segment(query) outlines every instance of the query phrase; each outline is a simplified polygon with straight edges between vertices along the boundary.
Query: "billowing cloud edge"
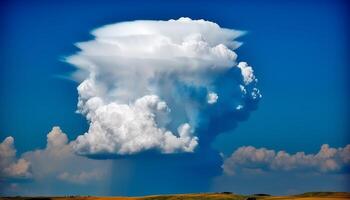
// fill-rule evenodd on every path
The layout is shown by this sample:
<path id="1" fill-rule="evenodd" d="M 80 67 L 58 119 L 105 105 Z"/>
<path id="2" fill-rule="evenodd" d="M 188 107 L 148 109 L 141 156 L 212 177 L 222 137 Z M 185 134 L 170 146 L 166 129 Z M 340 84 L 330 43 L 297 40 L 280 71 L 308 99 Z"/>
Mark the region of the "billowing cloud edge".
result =
<path id="1" fill-rule="evenodd" d="M 14 138 L 10 136 L 4 139 L 2 143 L 0 143 L 0 178 L 21 179 L 29 178 L 33 175 L 30 172 L 30 162 L 22 158 L 17 159 L 16 154 L 16 150 L 14 146 Z"/>

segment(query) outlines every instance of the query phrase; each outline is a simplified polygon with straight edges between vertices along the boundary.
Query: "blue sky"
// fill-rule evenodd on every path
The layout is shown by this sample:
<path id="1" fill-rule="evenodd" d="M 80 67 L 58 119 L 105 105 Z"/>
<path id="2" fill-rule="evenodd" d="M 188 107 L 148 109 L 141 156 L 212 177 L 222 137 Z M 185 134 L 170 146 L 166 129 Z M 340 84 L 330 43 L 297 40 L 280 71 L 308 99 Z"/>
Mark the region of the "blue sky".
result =
<path id="1" fill-rule="evenodd" d="M 294 2 L 268 1 L 260 2 L 232 1 L 212 2 L 182 1 L 120 2 L 106 1 L 102 3 L 97 1 L 54 2 L 38 1 L 29 3 L 24 1 L 3 2 L 1 8 L 1 22 L 2 31 L 0 56 L 2 63 L 0 70 L 1 91 L 0 137 L 1 141 L 10 135 L 14 137 L 18 156 L 27 151 L 45 148 L 47 133 L 55 126 L 59 126 L 67 135 L 70 141 L 88 130 L 89 126 L 84 116 L 76 113 L 78 95 L 76 82 L 69 80 L 68 75 L 74 70 L 72 66 L 62 61 L 64 57 L 71 55 L 78 51 L 73 43 L 94 39 L 88 32 L 104 25 L 123 21 L 140 20 L 166 20 L 187 17 L 194 19 L 203 19 L 217 23 L 222 27 L 247 31 L 247 34 L 238 39 L 245 44 L 236 50 L 239 60 L 248 60 L 259 80 L 258 84 L 263 96 L 256 110 L 250 112 L 248 119 L 238 123 L 237 127 L 218 136 L 212 144 L 217 151 L 229 155 L 241 146 L 265 147 L 269 149 L 284 150 L 292 154 L 296 152 L 317 153 L 322 144 L 328 144 L 332 147 L 343 147 L 349 143 L 348 106 L 348 40 L 347 16 L 348 8 L 345 1 L 298 1 Z M 209 166 L 211 159 L 220 164 L 218 155 L 209 156 L 208 160 L 194 157 L 199 163 L 173 167 L 174 163 L 193 159 L 183 155 L 175 155 L 167 165 L 163 163 L 164 157 L 142 155 L 127 161 L 110 161 L 113 180 L 106 181 L 98 187 L 87 185 L 79 186 L 76 191 L 72 191 L 69 185 L 64 185 L 58 192 L 48 186 L 47 193 L 87 193 L 113 195 L 139 195 L 159 193 L 197 192 L 219 190 L 229 190 L 247 193 L 257 191 L 261 188 L 261 180 L 269 178 L 269 174 L 260 177 L 255 185 L 246 186 L 247 177 L 229 178 L 218 178 L 220 183 L 213 184 L 210 179 L 220 176 L 220 168 Z M 265 188 L 270 193 L 284 193 L 307 190 L 327 190 L 344 189 L 348 174 L 321 174 L 316 177 L 302 176 L 311 185 L 307 188 L 292 188 L 294 179 L 288 183 L 284 180 L 286 188 Z M 281 174 L 286 177 L 293 176 L 292 172 L 273 172 L 270 176 L 278 182 Z M 27 188 L 37 188 L 41 185 L 33 181 L 24 181 Z M 165 177 L 158 179 L 150 186 L 146 186 L 147 181 L 156 175 L 163 176 Z M 179 186 L 178 182 L 186 182 L 186 176 L 193 176 L 195 180 Z M 319 184 L 323 180 L 330 180 L 323 185 Z M 57 182 L 51 179 L 53 188 Z M 126 173 L 125 177 L 117 172 Z"/>

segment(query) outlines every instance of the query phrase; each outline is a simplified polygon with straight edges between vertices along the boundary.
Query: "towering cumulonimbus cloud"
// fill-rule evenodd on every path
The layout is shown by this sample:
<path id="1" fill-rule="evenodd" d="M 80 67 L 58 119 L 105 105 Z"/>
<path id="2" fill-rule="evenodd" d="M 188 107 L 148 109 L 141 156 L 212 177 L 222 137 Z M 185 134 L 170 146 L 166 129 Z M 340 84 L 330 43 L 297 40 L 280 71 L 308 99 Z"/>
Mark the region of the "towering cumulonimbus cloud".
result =
<path id="1" fill-rule="evenodd" d="M 77 137 L 73 144 L 77 153 L 83 155 L 110 154 L 133 154 L 148 150 L 158 150 L 163 153 L 188 152 L 193 152 L 201 142 L 201 138 L 208 134 L 214 135 L 218 133 L 204 132 L 205 127 L 210 127 L 212 123 L 225 119 L 225 124 L 234 124 L 238 121 L 237 116 L 241 113 L 249 113 L 261 97 L 259 90 L 256 86 L 257 80 L 253 73 L 253 69 L 245 62 L 237 63 L 237 56 L 234 51 L 242 44 L 234 40 L 245 32 L 223 28 L 215 23 L 203 20 L 194 20 L 187 18 L 181 18 L 177 20 L 157 21 L 144 20 L 118 23 L 104 26 L 92 31 L 93 40 L 75 44 L 81 50 L 73 55 L 66 58 L 67 62 L 73 65 L 78 69 L 73 77 L 81 83 L 78 87 L 79 98 L 77 111 L 85 115 L 90 124 L 89 130 L 84 134 Z M 227 129 L 214 132 L 221 132 L 227 130 L 232 126 L 224 125 Z"/>

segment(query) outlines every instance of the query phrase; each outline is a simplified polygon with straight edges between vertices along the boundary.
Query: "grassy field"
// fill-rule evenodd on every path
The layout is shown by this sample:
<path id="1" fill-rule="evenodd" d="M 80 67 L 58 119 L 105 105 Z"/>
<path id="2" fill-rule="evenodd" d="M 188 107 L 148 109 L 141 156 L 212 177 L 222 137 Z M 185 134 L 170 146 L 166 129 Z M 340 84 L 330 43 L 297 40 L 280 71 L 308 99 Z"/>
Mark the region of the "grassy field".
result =
<path id="1" fill-rule="evenodd" d="M 284 196 L 279 196 L 257 195 L 241 195 L 225 193 L 219 193 L 197 194 L 188 194 L 166 195 L 159 195 L 140 197 L 102 197 L 80 196 L 58 197 L 0 197 L 0 200 L 341 200 L 350 199 L 350 193 L 330 192 L 311 192 L 298 195 Z"/>

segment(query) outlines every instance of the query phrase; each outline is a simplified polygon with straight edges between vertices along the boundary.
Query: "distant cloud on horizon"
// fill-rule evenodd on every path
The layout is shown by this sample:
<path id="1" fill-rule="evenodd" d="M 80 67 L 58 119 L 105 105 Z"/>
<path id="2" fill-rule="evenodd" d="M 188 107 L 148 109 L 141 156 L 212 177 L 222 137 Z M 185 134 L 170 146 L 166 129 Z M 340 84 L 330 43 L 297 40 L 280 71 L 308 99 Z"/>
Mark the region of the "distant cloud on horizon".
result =
<path id="1" fill-rule="evenodd" d="M 4 180 L 10 179 L 10 183 L 16 182 L 17 179 L 32 179 L 38 181 L 47 181 L 51 179 L 79 185 L 90 184 L 96 181 L 105 181 L 110 170 L 111 164 L 111 160 L 96 160 L 76 155 L 72 146 L 74 141 L 69 142 L 66 134 L 62 132 L 59 127 L 54 127 L 47 135 L 47 144 L 45 149 L 39 149 L 23 153 L 19 158 L 16 157 L 13 137 L 7 137 L 0 145 L 0 163 L 1 169 L 0 174 L 0 178 Z M 283 151 L 277 151 L 264 148 L 256 148 L 252 146 L 244 146 L 237 149 L 228 157 L 223 156 L 223 172 L 222 176 L 234 176 L 238 174 L 262 174 L 270 172 L 293 172 L 306 173 L 310 172 L 325 173 L 340 173 L 350 167 L 350 143 L 344 147 L 334 148 L 324 143 L 316 154 L 307 154 L 304 152 L 298 152 L 293 154 Z"/>
<path id="2" fill-rule="evenodd" d="M 16 154 L 16 150 L 14 146 L 14 138 L 10 136 L 4 139 L 2 143 L 0 143 L 0 179 L 2 178 L 21 179 L 30 178 L 32 175 L 29 170 L 30 170 L 30 162 L 22 158 L 18 159 L 17 160 Z"/>
<path id="3" fill-rule="evenodd" d="M 45 149 L 37 149 L 32 151 L 28 151 L 24 153 L 17 159 L 15 154 L 16 150 L 14 146 L 14 138 L 8 136 L 0 145 L 0 178 L 5 179 L 32 179 L 38 181 L 54 179 L 77 184 L 86 184 L 91 182 L 89 181 L 97 181 L 106 178 L 106 174 L 109 170 L 110 165 L 110 161 L 99 161 L 90 159 L 76 155 L 72 147 L 72 145 L 68 140 L 67 136 L 60 128 L 56 126 L 47 134 L 47 144 Z"/>
<path id="4" fill-rule="evenodd" d="M 243 146 L 234 151 L 229 157 L 225 158 L 222 166 L 224 174 L 229 176 L 233 176 L 239 173 L 249 172 L 260 173 L 271 171 L 294 171 L 307 172 L 307 171 L 323 173 L 340 172 L 350 166 L 350 144 L 349 144 L 342 148 L 332 148 L 327 144 L 323 144 L 321 147 L 319 152 L 315 154 L 307 154 L 304 152 L 298 152 L 293 154 L 283 151 L 277 151 L 264 148 L 256 148 L 252 146 Z"/>

